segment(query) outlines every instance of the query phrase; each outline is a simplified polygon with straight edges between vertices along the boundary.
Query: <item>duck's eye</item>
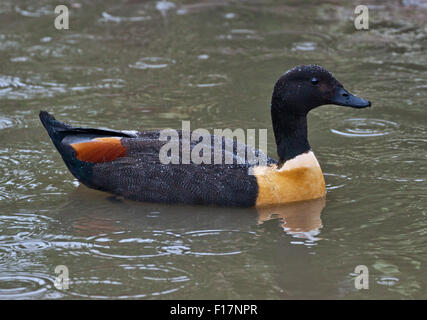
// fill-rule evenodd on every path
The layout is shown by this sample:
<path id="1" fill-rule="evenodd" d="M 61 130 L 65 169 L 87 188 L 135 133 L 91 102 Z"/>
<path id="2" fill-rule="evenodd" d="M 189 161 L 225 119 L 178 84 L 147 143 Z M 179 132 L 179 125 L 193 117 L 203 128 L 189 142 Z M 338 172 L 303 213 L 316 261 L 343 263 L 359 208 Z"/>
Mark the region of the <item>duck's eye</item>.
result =
<path id="1" fill-rule="evenodd" d="M 311 79 L 311 83 L 314 85 L 317 85 L 319 81 L 318 79 L 314 77 L 314 78 Z"/>

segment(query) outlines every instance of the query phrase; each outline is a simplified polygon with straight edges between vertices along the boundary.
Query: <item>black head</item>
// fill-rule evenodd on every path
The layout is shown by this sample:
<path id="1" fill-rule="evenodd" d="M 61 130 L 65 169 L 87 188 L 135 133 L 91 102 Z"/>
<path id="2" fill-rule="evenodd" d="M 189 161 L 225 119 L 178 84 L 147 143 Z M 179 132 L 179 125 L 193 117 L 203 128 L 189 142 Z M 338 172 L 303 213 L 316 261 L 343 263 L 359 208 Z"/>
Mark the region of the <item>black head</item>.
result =
<path id="1" fill-rule="evenodd" d="M 319 106 L 327 104 L 332 104 L 357 108 L 365 108 L 372 104 L 368 101 L 353 95 L 343 88 L 339 81 L 335 79 L 333 75 L 322 67 L 314 65 L 302 65 L 294 68 L 285 73 L 277 82 L 274 89 L 272 101 L 273 108 L 284 108 L 283 112 L 306 115 L 310 110 Z"/>
<path id="2" fill-rule="evenodd" d="M 306 116 L 309 111 L 319 106 L 327 104 L 332 104 L 357 108 L 364 108 L 370 106 L 370 102 L 361 98 L 357 97 L 346 91 L 340 83 L 334 78 L 332 74 L 320 66 L 312 65 L 298 66 L 288 71 L 279 79 L 275 85 L 272 98 L 271 111 L 273 126 L 277 147 L 278 154 L 281 162 L 287 161 L 302 153 L 307 152 L 310 148 L 307 138 L 307 121 Z"/>

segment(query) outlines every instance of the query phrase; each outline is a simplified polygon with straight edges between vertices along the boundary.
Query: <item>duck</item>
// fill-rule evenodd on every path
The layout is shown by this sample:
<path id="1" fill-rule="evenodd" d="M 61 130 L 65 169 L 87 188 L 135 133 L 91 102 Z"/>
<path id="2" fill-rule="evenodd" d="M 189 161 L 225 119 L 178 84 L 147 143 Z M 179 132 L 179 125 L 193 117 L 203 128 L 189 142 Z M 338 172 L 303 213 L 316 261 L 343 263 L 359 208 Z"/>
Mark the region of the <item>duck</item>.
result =
<path id="1" fill-rule="evenodd" d="M 267 157 L 266 163 L 239 162 L 215 164 L 208 163 L 166 164 L 159 160 L 159 153 L 166 142 L 160 139 L 160 130 L 138 131 L 73 127 L 56 119 L 46 111 L 40 111 L 39 118 L 68 169 L 78 181 L 90 188 L 106 192 L 125 199 L 156 203 L 235 207 L 254 207 L 261 208 L 295 202 L 322 198 L 326 196 L 325 180 L 320 165 L 309 144 L 307 132 L 307 113 L 320 106 L 329 104 L 355 108 L 371 107 L 371 102 L 350 93 L 331 73 L 321 66 L 315 65 L 299 65 L 285 72 L 276 82 L 273 90 L 270 108 L 273 132 L 277 148 L 278 159 Z M 180 140 L 189 139 L 181 130 L 178 136 Z M 190 142 L 190 149 L 194 148 L 195 142 Z M 219 138 L 211 135 L 212 141 Z"/>

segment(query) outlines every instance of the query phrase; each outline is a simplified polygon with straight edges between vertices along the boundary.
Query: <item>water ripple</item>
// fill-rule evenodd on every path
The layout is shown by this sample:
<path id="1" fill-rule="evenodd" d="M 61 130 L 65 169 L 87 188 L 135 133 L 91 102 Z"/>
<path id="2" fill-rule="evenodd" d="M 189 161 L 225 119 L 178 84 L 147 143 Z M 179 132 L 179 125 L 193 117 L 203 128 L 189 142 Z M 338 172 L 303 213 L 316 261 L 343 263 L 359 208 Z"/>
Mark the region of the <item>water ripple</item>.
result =
<path id="1" fill-rule="evenodd" d="M 57 93 L 66 93 L 65 85 L 57 83 L 43 82 L 27 80 L 25 81 L 17 77 L 5 75 L 0 75 L 0 98 L 10 99 L 14 100 L 19 99 L 29 99 L 38 96 L 50 97 Z"/>
<path id="2" fill-rule="evenodd" d="M 182 246 L 183 244 L 179 235 L 170 232 L 162 231 L 145 231 L 138 234 L 138 236 L 124 237 L 124 232 L 116 232 L 109 234 L 102 234 L 88 239 L 96 245 L 90 248 L 90 252 L 99 256 L 127 259 L 142 258 L 150 258 L 168 255 L 174 252 L 169 250 L 169 246 Z"/>
<path id="3" fill-rule="evenodd" d="M 220 86 L 225 84 L 228 80 L 227 76 L 226 75 L 218 74 L 208 74 L 206 75 L 202 75 L 197 77 L 193 76 L 188 76 L 188 86 L 193 87 L 204 88 Z"/>
<path id="4" fill-rule="evenodd" d="M 9 116 L 1 116 L 0 114 L 0 130 L 8 128 L 27 128 L 28 126 L 28 119 L 26 119 L 25 115 L 21 115 L 16 114 Z"/>
<path id="5" fill-rule="evenodd" d="M 53 9 L 45 7 L 41 7 L 36 9 L 31 7 L 27 8 L 28 9 L 23 9 L 17 6 L 16 5 L 15 10 L 16 12 L 21 15 L 27 17 L 40 17 L 46 15 L 52 15 L 54 11 Z"/>
<path id="6" fill-rule="evenodd" d="M 128 66 L 131 68 L 143 70 L 148 69 L 156 69 L 165 68 L 169 66 L 169 64 L 175 64 L 176 61 L 172 59 L 157 57 L 144 57 L 135 63 Z"/>
<path id="7" fill-rule="evenodd" d="M 186 232 L 183 236 L 191 248 L 192 249 L 186 253 L 189 254 L 199 256 L 213 256 L 236 255 L 242 253 L 242 246 L 238 245 L 240 243 L 245 243 L 244 248 L 248 249 L 247 245 L 253 236 L 253 234 L 249 232 L 245 232 L 238 230 L 201 230 L 197 231 Z"/>
<path id="8" fill-rule="evenodd" d="M 38 273 L 29 273 L 19 272 L 17 273 L 12 273 L 2 274 L 0 277 L 0 299 L 19 299 L 42 298 L 46 293 L 52 286 L 54 282 L 54 279 L 49 277 L 46 275 Z"/>
<path id="9" fill-rule="evenodd" d="M 333 129 L 329 129 L 334 133 L 342 136 L 349 137 L 371 137 L 382 136 L 387 135 L 391 133 L 397 128 L 398 128 L 398 124 L 394 122 L 386 120 L 377 119 L 352 118 L 343 121 L 342 126 L 345 128 Z"/>
<path id="10" fill-rule="evenodd" d="M 0 116 L 0 130 L 6 128 L 13 127 L 14 125 L 14 121 L 12 119 Z"/>
<path id="11" fill-rule="evenodd" d="M 52 220 L 52 219 L 42 215 L 33 213 L 20 213 L 12 215 L 0 215 L 0 257 L 4 255 L 8 256 L 10 258 L 23 255 L 28 252 L 31 253 L 38 251 L 47 249 L 52 246 L 50 242 L 43 239 L 42 234 Z M 6 260 L 0 260 L 5 263 L 11 263 L 10 259 Z"/>
<path id="12" fill-rule="evenodd" d="M 90 270 L 86 271 L 84 275 L 70 278 L 70 288 L 66 293 L 72 296 L 83 298 L 102 299 L 133 299 L 165 295 L 179 290 L 183 288 L 189 283 L 191 275 L 187 272 L 176 267 L 151 264 L 122 264 L 118 266 L 127 274 L 128 280 L 125 287 L 121 279 L 115 277 L 116 271 L 107 279 L 103 279 L 92 275 Z"/>
<path id="13" fill-rule="evenodd" d="M 117 23 L 124 22 L 134 22 L 150 20 L 152 18 L 149 16 L 141 16 L 127 17 L 123 17 L 113 16 L 107 13 L 108 12 L 103 12 L 102 14 L 102 18 L 98 20 L 102 22 L 113 22 Z"/>
<path id="14" fill-rule="evenodd" d="M 222 40 L 263 40 L 263 37 L 259 36 L 255 30 L 243 29 L 232 29 L 229 34 L 225 34 L 217 36 L 217 39 Z"/>
<path id="15" fill-rule="evenodd" d="M 324 173 L 325 178 L 326 182 L 326 187 L 328 191 L 331 190 L 338 189 L 344 187 L 347 182 L 351 180 L 351 178 L 345 175 L 339 174 L 328 173 Z"/>
<path id="16" fill-rule="evenodd" d="M 295 44 L 291 50 L 294 51 L 314 51 L 317 47 L 316 43 L 308 41 L 306 42 L 300 42 Z"/>

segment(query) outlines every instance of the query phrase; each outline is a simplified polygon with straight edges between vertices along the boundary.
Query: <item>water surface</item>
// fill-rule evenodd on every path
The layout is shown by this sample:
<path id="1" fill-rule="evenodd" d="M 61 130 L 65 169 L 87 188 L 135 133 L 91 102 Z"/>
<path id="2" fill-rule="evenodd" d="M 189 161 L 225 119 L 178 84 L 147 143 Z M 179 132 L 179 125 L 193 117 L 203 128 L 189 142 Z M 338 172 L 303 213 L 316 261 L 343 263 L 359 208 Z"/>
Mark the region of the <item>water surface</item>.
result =
<path id="1" fill-rule="evenodd" d="M 423 1 L 365 1 L 370 7 L 370 31 L 356 31 L 352 21 L 355 4 L 351 1 L 205 1 L 64 1 L 70 9 L 70 30 L 54 29 L 54 1 L 2 0 L 0 7 L 0 299 L 142 298 L 147 299 L 352 299 L 425 299 L 427 295 L 426 147 L 427 31 L 427 10 Z M 38 119 L 38 110 L 45 109 L 74 125 L 127 129 L 180 128 L 182 120 L 191 120 L 192 128 L 268 128 L 269 156 L 276 157 L 269 110 L 269 103 L 274 83 L 281 74 L 296 64 L 318 63 L 330 70 L 351 91 L 372 101 L 373 108 L 360 110 L 325 105 L 309 114 L 309 139 L 325 174 L 328 191 L 326 199 L 264 210 L 171 206 L 128 202 L 79 185 L 66 168 Z M 354 285 L 354 271 L 357 265 L 367 265 L 369 272 L 369 289 L 358 291 Z M 57 265 L 67 265 L 70 276 L 69 290 L 58 290 L 54 285 Z"/>

